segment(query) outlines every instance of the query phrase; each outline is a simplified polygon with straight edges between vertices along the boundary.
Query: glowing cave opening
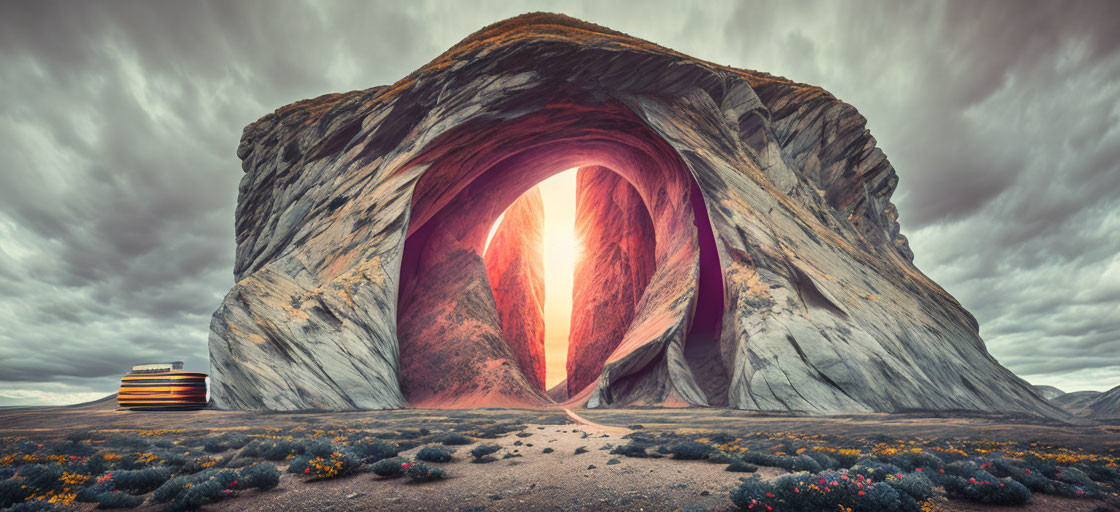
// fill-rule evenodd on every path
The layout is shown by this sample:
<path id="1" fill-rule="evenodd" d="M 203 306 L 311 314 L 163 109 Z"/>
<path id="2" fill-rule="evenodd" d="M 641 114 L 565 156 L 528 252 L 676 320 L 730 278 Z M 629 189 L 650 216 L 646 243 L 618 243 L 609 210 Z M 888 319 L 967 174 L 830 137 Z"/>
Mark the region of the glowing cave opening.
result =
<path id="1" fill-rule="evenodd" d="M 572 312 L 575 267 L 582 254 L 582 246 L 575 230 L 576 212 L 577 168 L 572 168 L 544 180 L 537 185 L 543 207 L 543 220 L 541 243 L 544 296 L 542 315 L 544 323 L 545 389 L 550 389 L 566 379 Z M 505 217 L 504 211 L 490 228 L 484 250 L 488 251 L 491 243 Z M 525 195 L 538 193 L 531 190 Z"/>

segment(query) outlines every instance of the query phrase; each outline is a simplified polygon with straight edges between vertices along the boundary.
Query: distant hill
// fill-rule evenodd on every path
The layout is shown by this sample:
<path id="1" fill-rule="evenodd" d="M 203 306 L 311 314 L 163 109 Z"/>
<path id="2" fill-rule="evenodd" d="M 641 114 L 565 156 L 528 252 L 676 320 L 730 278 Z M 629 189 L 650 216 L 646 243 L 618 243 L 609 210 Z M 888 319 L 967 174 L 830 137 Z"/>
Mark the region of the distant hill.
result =
<path id="1" fill-rule="evenodd" d="M 1057 397 L 1067 393 L 1053 386 L 1043 385 L 1034 385 L 1032 386 L 1039 395 L 1048 400 L 1052 400 Z"/>
<path id="2" fill-rule="evenodd" d="M 1111 419 L 1120 418 L 1120 385 L 1105 392 L 1089 391 L 1082 391 L 1063 394 L 1050 400 L 1053 404 L 1058 406 L 1075 416 L 1096 419 Z"/>

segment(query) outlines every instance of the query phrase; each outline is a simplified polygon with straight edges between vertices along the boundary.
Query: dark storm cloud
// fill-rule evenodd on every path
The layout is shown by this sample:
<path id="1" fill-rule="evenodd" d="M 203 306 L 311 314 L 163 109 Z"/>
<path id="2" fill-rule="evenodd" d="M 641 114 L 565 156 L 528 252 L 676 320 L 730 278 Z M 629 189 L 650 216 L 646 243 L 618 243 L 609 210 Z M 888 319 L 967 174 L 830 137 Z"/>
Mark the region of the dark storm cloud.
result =
<path id="1" fill-rule="evenodd" d="M 208 318 L 232 283 L 233 213 L 240 167 L 234 152 L 243 126 L 282 105 L 298 99 L 394 82 L 476 29 L 500 19 L 533 10 L 561 11 L 721 64 L 762 70 L 824 87 L 860 110 L 901 177 L 895 199 L 920 267 L 975 312 L 994 356 L 1029 379 L 1066 387 L 1120 385 L 1120 218 L 1120 10 L 1116 2 L 642 2 L 640 9 L 626 2 L 375 2 L 287 2 L 5 2 L 0 8 L 0 252 L 0 403 L 65 400 L 81 391 L 110 391 L 115 374 L 138 360 L 185 359 L 190 367 L 205 369 Z"/>

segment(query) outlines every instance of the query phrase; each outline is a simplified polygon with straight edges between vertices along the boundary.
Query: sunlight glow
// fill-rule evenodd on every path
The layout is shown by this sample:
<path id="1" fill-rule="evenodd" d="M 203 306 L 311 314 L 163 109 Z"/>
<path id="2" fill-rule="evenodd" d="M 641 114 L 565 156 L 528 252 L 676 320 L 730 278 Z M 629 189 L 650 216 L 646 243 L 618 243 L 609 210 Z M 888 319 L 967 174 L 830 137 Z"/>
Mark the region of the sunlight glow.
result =
<path id="1" fill-rule="evenodd" d="M 566 379 L 566 365 L 573 296 L 573 284 L 575 264 L 582 251 L 575 230 L 576 206 L 576 169 L 570 169 L 547 179 L 539 184 L 544 206 L 543 258 L 545 289 L 544 319 L 545 323 L 546 386 L 550 388 Z"/>

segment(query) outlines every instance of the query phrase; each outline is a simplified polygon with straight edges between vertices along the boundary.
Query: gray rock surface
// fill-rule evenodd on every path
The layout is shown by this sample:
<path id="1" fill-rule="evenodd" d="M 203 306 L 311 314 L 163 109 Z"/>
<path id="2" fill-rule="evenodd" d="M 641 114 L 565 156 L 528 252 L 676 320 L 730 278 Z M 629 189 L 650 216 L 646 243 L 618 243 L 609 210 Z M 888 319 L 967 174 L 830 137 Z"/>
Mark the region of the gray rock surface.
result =
<path id="1" fill-rule="evenodd" d="M 245 173 L 238 193 L 236 283 L 212 319 L 210 341 L 214 403 L 230 408 L 389 408 L 405 406 L 398 343 L 398 291 L 418 286 L 414 274 L 429 249 L 446 256 L 451 245 L 479 253 L 490 223 L 523 192 L 551 174 L 572 167 L 603 165 L 632 182 L 649 211 L 656 238 L 656 267 L 629 327 L 592 386 L 570 400 L 590 406 L 724 404 L 735 408 L 829 413 L 915 409 L 974 409 L 1065 416 L 987 353 L 975 320 L 953 297 L 915 268 L 890 198 L 899 179 L 858 112 L 822 89 L 757 72 L 718 66 L 594 25 L 558 15 L 527 15 L 486 27 L 392 86 L 325 96 L 283 107 L 246 128 L 238 151 Z M 428 282 L 418 303 L 441 304 L 439 318 L 457 319 L 445 335 L 444 365 L 458 366 L 456 346 L 473 347 L 468 322 L 485 324 L 494 367 L 508 368 L 509 351 L 498 345 L 493 296 L 481 292 L 477 302 L 453 309 L 454 285 Z M 526 380 L 503 368 L 502 386 Z M 503 396 L 541 397 L 535 390 L 505 391 Z M 447 242 L 421 240 L 434 226 Z M 714 367 L 690 355 L 719 360 Z M 430 334 L 441 328 L 413 323 Z"/>

